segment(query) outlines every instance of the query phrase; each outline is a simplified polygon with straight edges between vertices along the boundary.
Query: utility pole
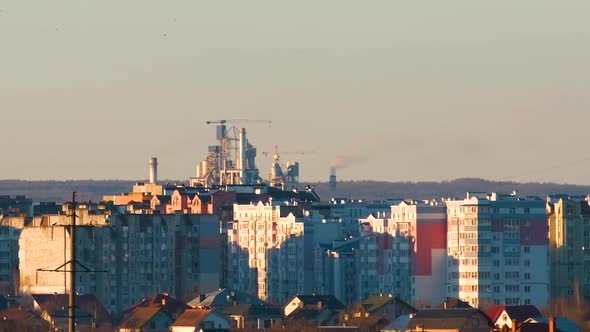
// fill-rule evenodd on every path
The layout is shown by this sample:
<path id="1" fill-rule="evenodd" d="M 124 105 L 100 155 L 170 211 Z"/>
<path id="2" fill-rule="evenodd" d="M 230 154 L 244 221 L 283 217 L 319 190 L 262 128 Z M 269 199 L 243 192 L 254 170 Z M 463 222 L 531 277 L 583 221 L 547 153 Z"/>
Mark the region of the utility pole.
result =
<path id="1" fill-rule="evenodd" d="M 72 192 L 72 197 L 71 219 L 70 236 L 70 287 L 69 291 L 68 322 L 68 332 L 75 332 L 75 297 L 76 293 L 75 282 L 76 284 L 75 264 L 76 260 L 75 253 L 76 241 L 75 243 L 76 225 L 76 192 Z"/>

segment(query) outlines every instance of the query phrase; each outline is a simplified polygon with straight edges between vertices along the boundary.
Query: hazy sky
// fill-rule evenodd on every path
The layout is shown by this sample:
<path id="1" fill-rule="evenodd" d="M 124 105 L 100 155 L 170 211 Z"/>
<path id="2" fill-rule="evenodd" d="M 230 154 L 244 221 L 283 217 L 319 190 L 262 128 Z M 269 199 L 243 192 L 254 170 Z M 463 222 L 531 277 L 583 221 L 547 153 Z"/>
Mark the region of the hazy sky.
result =
<path id="1" fill-rule="evenodd" d="M 404 181 L 452 179 L 462 177 L 566 182 L 590 185 L 590 157 L 588 153 L 590 108 L 590 1 L 291 1 L 40 1 L 4 0 L 0 2 L 0 114 L 2 141 L 0 179 L 146 179 L 149 158 L 156 155 L 160 160 L 159 178 L 185 179 L 195 174 L 195 164 L 206 156 L 207 145 L 215 144 L 215 127 L 205 124 L 206 120 L 243 118 L 272 120 L 272 126 L 246 124 L 251 141 L 261 151 L 271 151 L 276 143 L 285 150 L 316 151 L 302 155 L 283 156 L 299 159 L 303 180 L 327 180 L 330 164 L 336 160 L 351 161 L 349 166 L 338 171 L 339 179 Z M 262 156 L 257 160 L 263 176 L 269 173 L 270 159 Z"/>

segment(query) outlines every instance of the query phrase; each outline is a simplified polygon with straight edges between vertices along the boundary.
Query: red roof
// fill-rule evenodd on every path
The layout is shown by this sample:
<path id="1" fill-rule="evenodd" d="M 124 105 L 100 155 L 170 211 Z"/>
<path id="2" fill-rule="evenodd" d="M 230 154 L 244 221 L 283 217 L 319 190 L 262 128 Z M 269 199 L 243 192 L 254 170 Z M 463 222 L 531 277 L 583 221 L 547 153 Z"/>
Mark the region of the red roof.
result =
<path id="1" fill-rule="evenodd" d="M 159 313 L 163 309 L 156 307 L 139 307 L 134 309 L 127 316 L 119 325 L 120 328 L 136 329 L 140 329 L 144 327 L 151 319 Z"/>
<path id="2" fill-rule="evenodd" d="M 211 310 L 199 309 L 187 309 L 180 315 L 172 325 L 172 326 L 183 327 L 195 327 L 199 325 L 204 318 L 208 316 L 211 312 Z"/>
<path id="3" fill-rule="evenodd" d="M 162 293 L 160 294 L 155 294 L 148 298 L 143 299 L 139 302 L 124 310 L 122 314 L 126 314 L 132 311 L 136 308 L 142 307 L 161 308 L 170 316 L 175 317 L 190 307 L 184 303 L 181 302 L 170 296 L 166 293 Z"/>
<path id="4" fill-rule="evenodd" d="M 528 318 L 539 317 L 543 315 L 540 312 L 535 306 L 531 305 L 517 305 L 513 306 L 501 305 L 495 305 L 486 312 L 489 317 L 496 323 L 503 311 L 506 311 L 508 315 L 507 320 L 517 320 L 517 322 L 522 322 Z"/>

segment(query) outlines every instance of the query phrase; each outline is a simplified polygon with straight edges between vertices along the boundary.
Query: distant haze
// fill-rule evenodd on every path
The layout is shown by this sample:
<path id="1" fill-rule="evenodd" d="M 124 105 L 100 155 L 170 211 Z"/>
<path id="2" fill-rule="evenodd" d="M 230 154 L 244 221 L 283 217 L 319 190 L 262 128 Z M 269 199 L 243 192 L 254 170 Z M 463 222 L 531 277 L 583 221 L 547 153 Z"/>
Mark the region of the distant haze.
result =
<path id="1" fill-rule="evenodd" d="M 149 157 L 159 157 L 159 178 L 184 179 L 194 176 L 196 163 L 206 157 L 207 145 L 215 144 L 215 128 L 205 120 L 230 119 L 272 120 L 272 126 L 258 123 L 242 124 L 259 152 L 258 165 L 263 176 L 268 175 L 273 153 L 263 156 L 261 151 L 272 151 L 275 145 L 286 151 L 315 151 L 307 154 L 281 154 L 281 160 L 296 159 L 301 162 L 301 178 L 306 181 L 327 181 L 331 166 L 336 166 L 338 179 L 397 181 L 443 180 L 470 177 L 512 181 L 549 181 L 561 183 L 590 184 L 590 156 L 586 156 L 590 115 L 590 2 L 586 0 L 558 1 L 328 1 L 248 1 L 227 3 L 215 1 L 35 1 L 5 0 L 0 3 L 0 113 L 2 141 L 0 179 L 130 179 L 147 178 Z"/>

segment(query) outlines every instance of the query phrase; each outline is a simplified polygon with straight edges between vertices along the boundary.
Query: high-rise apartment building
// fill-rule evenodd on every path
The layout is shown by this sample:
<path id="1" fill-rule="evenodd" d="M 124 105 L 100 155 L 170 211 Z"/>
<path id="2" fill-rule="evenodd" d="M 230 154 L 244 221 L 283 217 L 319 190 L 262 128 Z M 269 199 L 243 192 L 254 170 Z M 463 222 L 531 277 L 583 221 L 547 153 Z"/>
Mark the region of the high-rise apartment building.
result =
<path id="1" fill-rule="evenodd" d="M 318 213 L 313 213 L 300 205 L 289 203 L 259 203 L 258 204 L 234 205 L 234 220 L 228 230 L 228 284 L 231 288 L 257 295 L 261 300 L 271 300 L 279 303 L 288 299 L 297 293 L 314 293 L 315 281 L 314 271 L 315 249 L 322 243 L 329 243 L 337 239 L 343 239 L 342 224 L 337 220 L 326 220 Z"/>
<path id="2" fill-rule="evenodd" d="M 496 304 L 516 305 L 521 304 L 531 304 L 541 307 L 547 303 L 549 286 L 548 241 L 547 217 L 545 207 L 545 201 L 535 197 L 519 197 L 515 194 L 505 195 L 478 193 L 469 193 L 464 200 L 446 200 L 448 217 L 447 230 L 447 296 L 455 297 L 468 302 L 475 307 L 486 307 Z"/>
<path id="3" fill-rule="evenodd" d="M 169 215 L 102 213 L 78 207 L 75 214 L 81 217 L 76 230 L 76 259 L 81 265 L 76 268 L 82 272 L 77 273 L 77 292 L 82 294 L 89 293 L 96 295 L 110 312 L 119 312 L 126 307 L 153 293 L 169 293 L 180 299 L 188 300 L 199 294 L 218 289 L 221 275 L 221 255 L 220 224 L 216 215 Z M 69 274 L 57 268 L 70 259 L 69 226 L 69 216 L 56 215 L 37 218 L 32 225 L 24 228 L 20 240 L 20 289 L 22 293 L 62 293 L 67 292 Z"/>
<path id="4" fill-rule="evenodd" d="M 549 197 L 547 204 L 547 212 L 549 219 L 550 265 L 550 294 L 552 298 L 561 298 L 586 297 L 590 296 L 590 206 L 586 196 L 576 196 L 560 195 Z"/>
<path id="5" fill-rule="evenodd" d="M 397 221 L 387 218 L 377 218 L 370 216 L 366 219 L 361 219 L 361 234 L 359 240 L 359 247 L 357 251 L 358 260 L 358 290 L 359 300 L 364 299 L 372 295 L 389 294 L 395 295 L 406 301 L 410 301 L 411 295 L 411 240 L 408 235 L 409 225 L 406 221 Z"/>
<path id="6" fill-rule="evenodd" d="M 447 243 L 446 238 L 447 223 L 446 206 L 440 202 L 434 201 L 419 201 L 407 200 L 391 207 L 391 216 L 392 224 L 397 226 L 397 233 L 409 241 L 411 254 L 410 258 L 411 292 L 409 301 L 416 307 L 435 306 L 442 302 L 445 296 L 446 264 L 446 247 Z"/>
<path id="7" fill-rule="evenodd" d="M 19 276 L 19 261 L 18 254 L 19 248 L 18 243 L 21 232 L 26 222 L 25 216 L 19 215 L 15 216 L 9 215 L 0 215 L 0 290 L 2 294 L 18 294 Z"/>

